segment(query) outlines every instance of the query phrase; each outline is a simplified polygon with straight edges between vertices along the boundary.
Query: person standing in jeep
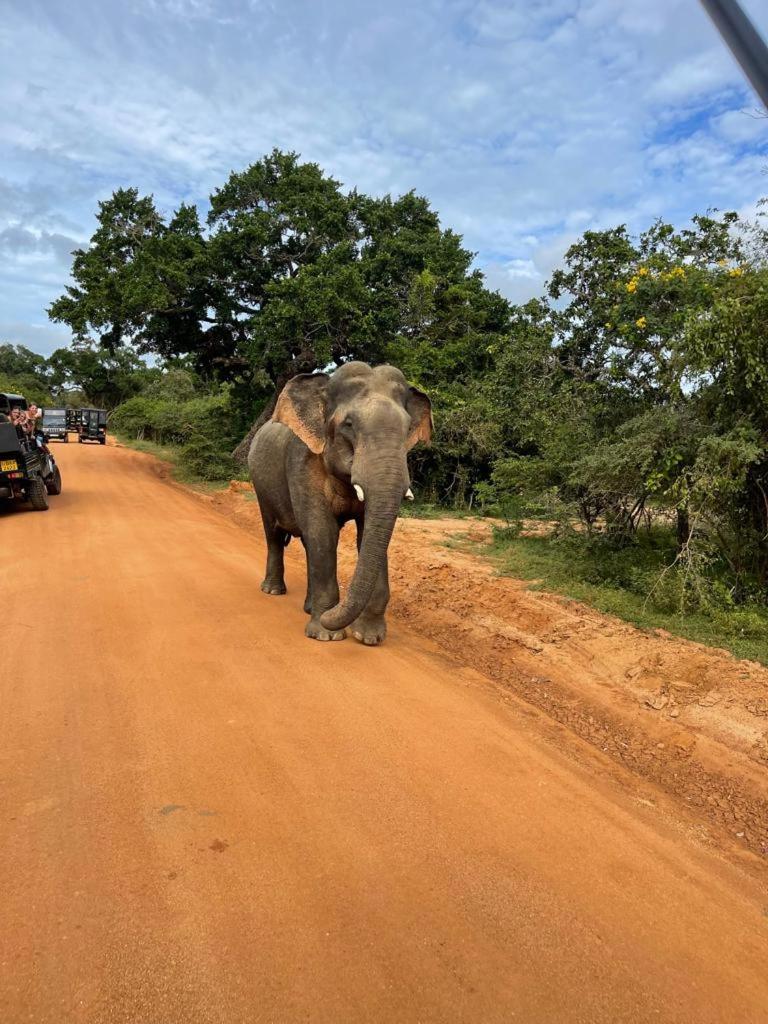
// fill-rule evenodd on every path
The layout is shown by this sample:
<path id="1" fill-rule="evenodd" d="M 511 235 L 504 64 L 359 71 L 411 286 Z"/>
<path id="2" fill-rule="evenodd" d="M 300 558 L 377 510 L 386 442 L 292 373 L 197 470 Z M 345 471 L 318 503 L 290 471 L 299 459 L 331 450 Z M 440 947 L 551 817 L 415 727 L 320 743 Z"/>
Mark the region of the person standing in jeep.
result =
<path id="1" fill-rule="evenodd" d="M 25 415 L 26 420 L 24 428 L 29 435 L 34 436 L 36 432 L 37 421 L 41 414 L 38 407 L 35 403 L 29 405 Z"/>

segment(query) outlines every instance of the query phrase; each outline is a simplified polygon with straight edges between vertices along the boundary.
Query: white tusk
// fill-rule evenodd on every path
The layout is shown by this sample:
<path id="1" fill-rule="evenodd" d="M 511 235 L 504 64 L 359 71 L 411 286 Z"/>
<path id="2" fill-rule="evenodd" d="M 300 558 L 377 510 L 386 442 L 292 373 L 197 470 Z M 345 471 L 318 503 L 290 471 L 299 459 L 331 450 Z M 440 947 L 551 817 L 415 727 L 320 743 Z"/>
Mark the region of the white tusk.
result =
<path id="1" fill-rule="evenodd" d="M 410 487 L 406 492 L 405 494 L 405 498 L 410 501 L 414 501 L 414 495 Z"/>
<path id="2" fill-rule="evenodd" d="M 363 490 L 361 486 L 357 484 L 354 484 L 354 489 L 356 493 L 357 497 L 359 501 L 364 502 L 365 500 L 365 495 Z"/>

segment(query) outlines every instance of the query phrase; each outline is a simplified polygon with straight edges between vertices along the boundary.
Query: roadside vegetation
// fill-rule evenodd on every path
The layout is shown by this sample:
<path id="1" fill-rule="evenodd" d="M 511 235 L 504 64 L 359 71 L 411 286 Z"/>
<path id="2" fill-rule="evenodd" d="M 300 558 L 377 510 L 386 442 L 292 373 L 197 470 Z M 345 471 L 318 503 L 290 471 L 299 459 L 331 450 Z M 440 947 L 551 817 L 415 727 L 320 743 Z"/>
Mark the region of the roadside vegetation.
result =
<path id="1" fill-rule="evenodd" d="M 233 430 L 230 386 L 207 387 L 191 372 L 173 367 L 147 384 L 142 392 L 129 398 L 116 408 L 111 418 L 111 427 L 120 439 L 144 450 L 163 449 L 164 457 L 174 465 L 181 479 L 206 482 L 227 481 L 236 476 L 238 468 L 231 454 L 232 449 L 240 438 Z"/>
<path id="2" fill-rule="evenodd" d="M 531 588 L 551 591 L 582 602 L 648 630 L 663 629 L 700 643 L 729 650 L 736 656 L 768 663 L 768 609 L 756 603 L 745 605 L 702 603 L 686 610 L 679 574 L 668 571 L 676 555 L 673 535 L 669 529 L 657 528 L 639 534 L 635 545 L 618 548 L 599 539 L 589 541 L 577 536 L 522 535 L 514 528 L 500 528 L 494 532 L 492 543 L 481 551 L 496 563 L 501 574 L 531 581 Z"/>
<path id="3" fill-rule="evenodd" d="M 510 525 L 493 542 L 509 569 L 631 619 L 758 655 L 764 642 L 768 588 L 768 238 L 761 214 L 748 223 L 733 213 L 707 212 L 682 227 L 656 221 L 636 238 L 623 227 L 587 232 L 567 250 L 544 295 L 517 307 L 486 287 L 459 235 L 443 227 L 426 199 L 414 194 L 377 198 L 346 190 L 315 165 L 276 150 L 214 191 L 205 218 L 191 205 L 166 214 L 134 189 L 122 189 L 100 204 L 91 244 L 73 255 L 73 285 L 48 310 L 52 320 L 70 325 L 75 341 L 46 360 L 10 345 L 0 349 L 0 385 L 17 382 L 35 398 L 81 395 L 112 410 L 111 427 L 126 439 L 172 447 L 182 472 L 203 480 L 225 479 L 237 472 L 232 453 L 252 425 L 266 418 L 287 379 L 352 359 L 393 362 L 431 396 L 437 416 L 433 447 L 414 451 L 414 479 L 422 508 L 496 516 Z M 534 518 L 543 523 L 536 538 L 522 535 L 519 524 Z"/>

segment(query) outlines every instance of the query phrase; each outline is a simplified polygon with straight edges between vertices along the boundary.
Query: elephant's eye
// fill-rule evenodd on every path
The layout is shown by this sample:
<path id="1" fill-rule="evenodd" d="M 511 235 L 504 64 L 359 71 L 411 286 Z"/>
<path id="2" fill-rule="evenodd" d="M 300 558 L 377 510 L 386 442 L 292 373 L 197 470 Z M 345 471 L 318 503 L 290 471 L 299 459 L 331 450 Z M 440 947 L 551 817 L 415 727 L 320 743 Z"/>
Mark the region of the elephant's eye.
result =
<path id="1" fill-rule="evenodd" d="M 352 420 L 350 416 L 348 416 L 343 420 L 342 425 L 343 427 L 349 430 L 351 430 L 353 426 Z"/>

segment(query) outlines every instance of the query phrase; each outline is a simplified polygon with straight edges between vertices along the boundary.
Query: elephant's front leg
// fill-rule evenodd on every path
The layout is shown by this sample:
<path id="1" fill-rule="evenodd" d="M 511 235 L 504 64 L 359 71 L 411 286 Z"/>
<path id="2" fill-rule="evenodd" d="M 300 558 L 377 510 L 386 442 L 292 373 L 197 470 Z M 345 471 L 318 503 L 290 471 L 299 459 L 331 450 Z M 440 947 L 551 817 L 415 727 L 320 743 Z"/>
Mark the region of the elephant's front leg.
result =
<path id="1" fill-rule="evenodd" d="M 373 646 L 381 644 L 385 639 L 387 630 L 385 614 L 390 598 L 390 591 L 388 577 L 388 561 L 385 555 L 382 567 L 378 577 L 371 597 L 364 611 L 350 626 L 350 630 L 354 638 L 366 645 Z M 358 523 L 357 545 L 359 550 L 362 539 L 363 523 Z"/>
<path id="2" fill-rule="evenodd" d="M 339 600 L 339 589 L 337 575 L 337 548 L 339 532 L 338 526 L 335 521 L 325 525 L 324 529 L 316 530 L 305 538 L 308 567 L 308 597 L 311 602 L 311 617 L 305 628 L 305 636 L 322 641 L 345 639 L 345 630 L 335 631 L 329 630 L 322 626 L 320 618 L 323 613 L 337 604 Z"/>

